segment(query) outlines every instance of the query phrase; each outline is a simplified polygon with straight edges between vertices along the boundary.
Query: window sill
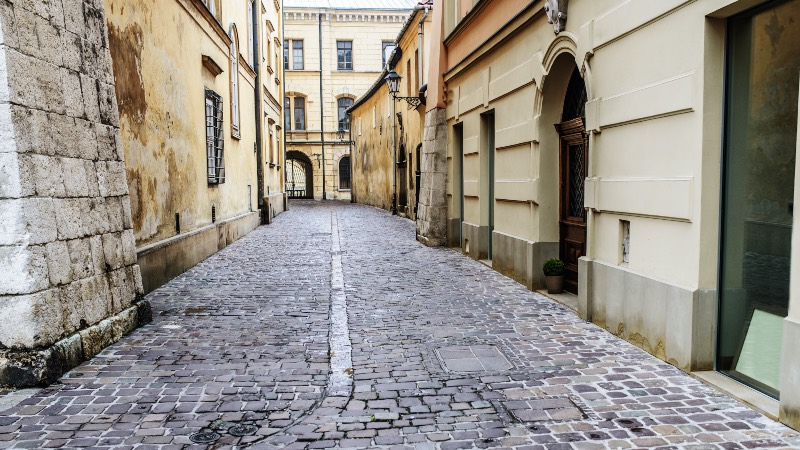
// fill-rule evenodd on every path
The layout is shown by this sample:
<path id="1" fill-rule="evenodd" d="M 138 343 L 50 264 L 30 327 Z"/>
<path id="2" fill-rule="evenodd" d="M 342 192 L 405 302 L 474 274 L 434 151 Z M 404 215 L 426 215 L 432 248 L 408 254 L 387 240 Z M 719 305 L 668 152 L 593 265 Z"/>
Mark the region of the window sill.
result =
<path id="1" fill-rule="evenodd" d="M 351 192 L 351 189 L 340 189 L 342 188 L 338 189 L 338 192 Z"/>
<path id="2" fill-rule="evenodd" d="M 241 140 L 241 136 L 239 132 L 237 131 L 232 131 L 231 133 L 231 137 L 237 140 Z"/>

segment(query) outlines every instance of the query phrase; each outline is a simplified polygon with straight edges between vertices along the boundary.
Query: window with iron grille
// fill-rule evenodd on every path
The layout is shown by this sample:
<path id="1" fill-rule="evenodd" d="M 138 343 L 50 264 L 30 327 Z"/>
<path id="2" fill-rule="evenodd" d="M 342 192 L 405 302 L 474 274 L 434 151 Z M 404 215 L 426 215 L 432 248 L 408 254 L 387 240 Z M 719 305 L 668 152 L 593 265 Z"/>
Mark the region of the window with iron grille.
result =
<path id="1" fill-rule="evenodd" d="M 337 54 L 338 70 L 353 70 L 352 49 L 352 41 L 337 41 Z"/>
<path id="2" fill-rule="evenodd" d="M 347 190 L 351 189 L 351 177 L 350 156 L 345 156 L 340 159 L 339 164 L 339 190 Z"/>
<path id="3" fill-rule="evenodd" d="M 221 97 L 213 91 L 206 89 L 205 94 L 206 130 L 207 164 L 208 170 L 207 172 L 209 184 L 217 184 L 224 183 L 225 179 L 224 160 L 223 116 L 222 101 Z"/>

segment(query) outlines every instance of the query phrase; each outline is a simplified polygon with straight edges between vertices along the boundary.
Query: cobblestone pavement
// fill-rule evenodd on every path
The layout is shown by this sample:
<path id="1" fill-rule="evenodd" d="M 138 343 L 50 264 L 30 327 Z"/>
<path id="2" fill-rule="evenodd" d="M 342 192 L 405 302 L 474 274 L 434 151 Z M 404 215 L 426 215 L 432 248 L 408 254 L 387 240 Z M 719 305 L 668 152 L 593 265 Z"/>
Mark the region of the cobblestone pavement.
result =
<path id="1" fill-rule="evenodd" d="M 154 308 L 154 321 L 67 374 L 58 382 L 0 413 L 0 448 L 235 449 L 316 448 L 400 448 L 419 449 L 510 448 L 520 449 L 683 448 L 703 449 L 800 448 L 799 434 L 710 389 L 677 369 L 577 317 L 574 313 L 450 249 L 424 247 L 414 240 L 414 223 L 373 208 L 342 203 L 293 202 L 291 209 L 148 296 Z M 0 390 L 0 404 L 20 394 Z M 210 444 L 195 444 L 190 438 L 211 440 Z"/>

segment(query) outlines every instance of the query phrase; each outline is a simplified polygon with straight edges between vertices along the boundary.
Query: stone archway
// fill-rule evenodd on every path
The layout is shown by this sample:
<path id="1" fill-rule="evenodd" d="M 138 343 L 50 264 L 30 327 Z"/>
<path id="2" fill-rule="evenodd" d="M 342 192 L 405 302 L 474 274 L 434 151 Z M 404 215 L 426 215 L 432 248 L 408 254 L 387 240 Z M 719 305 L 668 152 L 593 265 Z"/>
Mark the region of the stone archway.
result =
<path id="1" fill-rule="evenodd" d="M 286 169 L 285 173 L 286 179 L 286 191 L 289 198 L 308 199 L 312 199 L 314 194 L 313 177 L 313 165 L 310 159 L 305 153 L 297 151 L 288 151 L 286 157 Z"/>

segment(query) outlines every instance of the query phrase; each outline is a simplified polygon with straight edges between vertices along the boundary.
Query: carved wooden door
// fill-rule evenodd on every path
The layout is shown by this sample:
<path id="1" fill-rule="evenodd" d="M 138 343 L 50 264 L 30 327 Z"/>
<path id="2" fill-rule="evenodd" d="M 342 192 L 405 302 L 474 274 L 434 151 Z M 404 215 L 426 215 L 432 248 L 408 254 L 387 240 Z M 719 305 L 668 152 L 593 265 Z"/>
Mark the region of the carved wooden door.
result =
<path id="1" fill-rule="evenodd" d="M 560 258 L 565 264 L 564 290 L 577 294 L 578 290 L 578 259 L 586 254 L 586 212 L 584 208 L 584 186 L 587 175 L 588 155 L 588 141 L 583 118 L 577 118 L 556 125 L 560 136 Z"/>

